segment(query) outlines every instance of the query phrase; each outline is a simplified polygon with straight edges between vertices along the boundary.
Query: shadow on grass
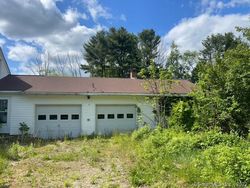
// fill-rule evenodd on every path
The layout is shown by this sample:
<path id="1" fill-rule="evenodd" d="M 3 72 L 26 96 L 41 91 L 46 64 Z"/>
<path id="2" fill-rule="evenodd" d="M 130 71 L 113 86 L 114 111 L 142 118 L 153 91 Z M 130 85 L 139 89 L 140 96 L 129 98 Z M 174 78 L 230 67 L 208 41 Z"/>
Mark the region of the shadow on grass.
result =
<path id="1" fill-rule="evenodd" d="M 11 136 L 6 134 L 0 134 L 0 148 L 7 148 L 7 149 L 13 144 L 17 143 L 22 146 L 26 146 L 33 145 L 34 148 L 37 148 L 45 146 L 49 144 L 54 144 L 58 141 L 62 141 L 77 140 L 75 141 L 84 140 L 90 140 L 99 139 L 108 140 L 114 136 L 121 135 L 117 133 L 115 133 L 113 134 L 100 135 L 94 134 L 81 136 L 74 138 L 69 137 L 65 136 L 64 138 L 50 139 L 44 139 L 36 137 L 30 136 L 26 136 L 26 137 L 22 139 L 20 135 L 15 135 Z M 130 135 L 130 133 L 127 133 L 127 135 Z"/>

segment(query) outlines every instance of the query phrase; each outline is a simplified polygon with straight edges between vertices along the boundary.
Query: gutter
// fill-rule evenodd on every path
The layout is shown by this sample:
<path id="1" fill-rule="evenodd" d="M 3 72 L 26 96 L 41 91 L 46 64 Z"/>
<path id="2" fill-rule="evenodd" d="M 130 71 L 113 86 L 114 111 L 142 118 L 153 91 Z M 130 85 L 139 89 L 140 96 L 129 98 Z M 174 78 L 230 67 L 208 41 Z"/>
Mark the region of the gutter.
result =
<path id="1" fill-rule="evenodd" d="M 0 94 L 12 94 L 29 95 L 65 95 L 82 96 L 146 96 L 176 96 L 185 97 L 189 95 L 186 93 L 177 93 L 159 94 L 141 93 L 92 93 L 88 92 L 80 93 L 58 92 L 52 92 L 54 93 L 48 92 L 32 92 L 14 91 L 0 91 Z"/>

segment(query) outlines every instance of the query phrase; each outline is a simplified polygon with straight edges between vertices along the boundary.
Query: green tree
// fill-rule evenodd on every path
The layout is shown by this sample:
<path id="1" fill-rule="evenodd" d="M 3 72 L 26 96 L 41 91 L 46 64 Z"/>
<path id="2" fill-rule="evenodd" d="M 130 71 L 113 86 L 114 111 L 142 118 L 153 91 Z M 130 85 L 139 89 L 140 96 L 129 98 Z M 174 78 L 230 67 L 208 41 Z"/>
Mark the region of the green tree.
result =
<path id="1" fill-rule="evenodd" d="M 96 35 L 91 37 L 88 43 L 84 44 L 84 48 L 85 52 L 84 53 L 84 57 L 87 62 L 87 64 L 83 65 L 81 65 L 81 67 L 86 73 L 90 73 L 92 77 L 99 76 L 104 77 L 109 75 L 113 71 L 109 71 L 110 66 L 108 60 L 108 46 L 107 33 L 103 31 L 99 31 Z"/>
<path id="2" fill-rule="evenodd" d="M 216 49 L 223 49 L 225 50 L 211 51 L 208 59 L 199 62 L 198 67 L 199 65 L 199 78 L 195 92 L 192 94 L 193 102 L 188 105 L 180 102 L 177 105 L 172 112 L 172 116 L 170 120 L 171 125 L 180 125 L 189 129 L 193 121 L 186 121 L 185 119 L 188 115 L 194 121 L 192 128 L 194 130 L 206 130 L 211 128 L 218 127 L 224 132 L 232 132 L 230 131 L 238 132 L 240 135 L 247 136 L 250 126 L 250 79 L 250 53 L 249 38 L 247 34 L 247 28 L 242 28 L 243 33 L 246 38 L 242 41 L 248 40 L 248 42 L 237 41 L 237 45 L 235 44 L 226 48 L 223 42 L 218 42 L 216 45 Z M 212 37 L 208 37 L 209 41 Z"/>
<path id="3" fill-rule="evenodd" d="M 234 49 L 229 50 L 224 54 L 224 58 L 216 61 L 213 66 L 207 66 L 206 70 L 198 83 L 198 89 L 194 95 L 194 108 L 196 121 L 195 122 L 195 127 L 203 128 L 212 127 L 220 127 L 225 132 L 236 131 L 244 136 L 248 133 L 250 122 L 250 116 L 249 118 L 250 111 L 249 107 L 250 103 L 250 49 L 248 45 L 240 44 Z"/>
<path id="4" fill-rule="evenodd" d="M 148 78 L 149 76 L 149 67 L 152 60 L 155 64 L 157 69 L 161 68 L 160 67 L 160 65 L 156 64 L 156 62 L 155 60 L 159 54 L 158 47 L 160 43 L 160 36 L 158 35 L 156 35 L 155 31 L 152 29 L 148 30 L 147 28 L 140 33 L 138 34 L 139 46 L 140 51 L 141 55 L 142 66 L 145 70 L 143 71 L 146 71 L 145 76 L 146 74 Z M 160 70 L 156 71 L 159 72 L 159 71 Z"/>
<path id="5" fill-rule="evenodd" d="M 108 44 L 109 42 L 108 51 L 108 60 L 110 63 L 111 67 L 114 67 L 113 71 L 117 73 L 117 77 L 129 77 L 130 71 L 133 69 L 137 71 L 137 72 L 142 68 L 141 64 L 140 53 L 139 53 L 137 36 L 133 34 L 128 32 L 125 28 L 122 27 L 118 29 L 112 28 L 110 29 L 108 35 Z"/>
<path id="6" fill-rule="evenodd" d="M 173 42 L 170 47 L 170 53 L 168 57 L 167 58 L 166 69 L 167 69 L 171 72 L 173 73 L 173 77 L 174 79 L 178 79 L 182 77 L 183 70 L 181 64 L 181 54 L 179 50 L 177 45 Z"/>
<path id="7" fill-rule="evenodd" d="M 85 52 L 84 56 L 88 64 L 80 66 L 87 72 L 89 72 L 92 76 L 109 77 L 129 77 L 129 74 L 132 69 L 139 71 L 141 68 L 140 52 L 139 54 L 137 35 L 136 37 L 134 34 L 128 32 L 125 28 L 122 27 L 118 29 L 114 28 L 110 28 L 107 32 L 102 31 L 97 33 L 96 35 L 91 37 L 90 41 L 84 45 Z"/>
<path id="8" fill-rule="evenodd" d="M 198 56 L 197 52 L 193 51 L 186 51 L 183 53 L 180 52 L 178 46 L 173 42 L 170 47 L 170 54 L 167 56 L 166 69 L 173 73 L 173 78 L 176 79 L 191 79 L 191 73 L 195 64 L 196 64 L 198 57 Z"/>
<path id="9" fill-rule="evenodd" d="M 229 32 L 230 33 L 221 34 L 217 34 L 209 36 L 204 40 L 202 42 L 203 48 L 201 51 L 201 61 L 209 63 L 212 63 L 216 61 L 216 59 L 220 58 L 221 60 L 224 56 L 224 54 L 227 50 L 232 49 L 234 49 L 237 45 L 241 43 L 241 39 L 235 36 L 233 33 Z"/>
<path id="10" fill-rule="evenodd" d="M 182 78 L 185 79 L 192 80 L 192 72 L 194 69 L 194 68 L 198 62 L 198 52 L 194 51 L 190 51 L 189 50 L 185 51 L 182 55 L 182 59 L 183 73 Z"/>
<path id="11" fill-rule="evenodd" d="M 209 36 L 204 40 L 202 41 L 203 49 L 200 51 L 199 60 L 192 72 L 192 79 L 190 79 L 194 82 L 197 82 L 204 72 L 218 60 L 224 59 L 223 58 L 226 51 L 232 49 L 236 48 L 236 46 L 242 43 L 241 39 L 240 38 L 235 36 L 233 33 L 229 32 L 230 33 L 221 34 L 217 34 Z"/>
<path id="12" fill-rule="evenodd" d="M 236 27 L 236 28 L 238 32 L 242 32 L 243 36 L 249 41 L 250 41 L 250 28 L 248 28 Z"/>

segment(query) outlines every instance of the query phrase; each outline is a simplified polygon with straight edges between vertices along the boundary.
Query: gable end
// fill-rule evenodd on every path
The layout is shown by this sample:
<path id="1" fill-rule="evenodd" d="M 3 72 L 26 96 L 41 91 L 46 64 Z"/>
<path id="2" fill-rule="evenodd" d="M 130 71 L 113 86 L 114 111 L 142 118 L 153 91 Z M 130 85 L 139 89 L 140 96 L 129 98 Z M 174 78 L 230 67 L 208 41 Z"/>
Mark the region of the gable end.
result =
<path id="1" fill-rule="evenodd" d="M 2 78 L 7 76 L 7 75 L 11 74 L 10 71 L 10 70 L 4 56 L 2 49 L 0 47 L 0 79 L 2 79 Z"/>

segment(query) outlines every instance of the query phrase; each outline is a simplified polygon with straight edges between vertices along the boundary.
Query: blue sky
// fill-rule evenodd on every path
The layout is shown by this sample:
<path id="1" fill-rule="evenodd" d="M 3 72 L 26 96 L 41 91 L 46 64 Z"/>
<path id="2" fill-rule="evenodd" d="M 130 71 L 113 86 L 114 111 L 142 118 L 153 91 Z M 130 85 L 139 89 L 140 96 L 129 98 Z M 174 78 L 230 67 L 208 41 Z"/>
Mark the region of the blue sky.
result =
<path id="1" fill-rule="evenodd" d="M 19 74 L 33 74 L 36 72 L 31 62 L 47 53 L 54 55 L 63 54 L 78 54 L 83 50 L 82 45 L 93 35 L 98 31 L 102 29 L 107 29 L 111 27 L 125 27 L 129 31 L 135 33 L 141 32 L 144 29 L 153 28 L 162 38 L 162 49 L 167 51 L 171 42 L 174 41 L 178 44 L 181 50 L 197 50 L 201 49 L 201 42 L 205 37 L 214 33 L 223 33 L 231 31 L 237 34 L 235 30 L 235 26 L 250 26 L 250 0 L 74 0 L 70 1 L 66 0 L 11 0 L 0 1 L 0 46 L 2 47 L 12 73 Z"/>

